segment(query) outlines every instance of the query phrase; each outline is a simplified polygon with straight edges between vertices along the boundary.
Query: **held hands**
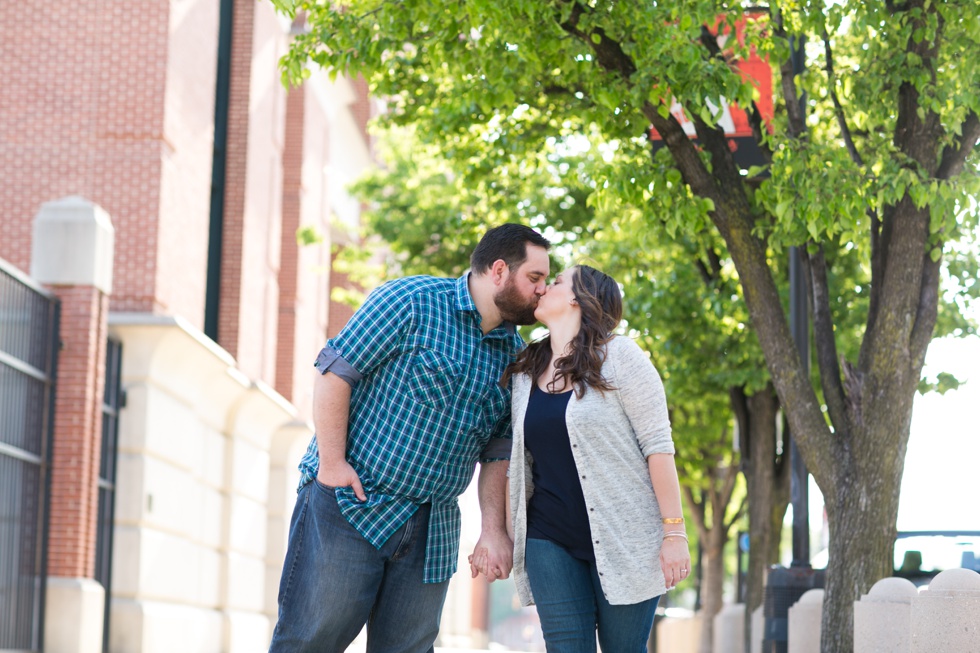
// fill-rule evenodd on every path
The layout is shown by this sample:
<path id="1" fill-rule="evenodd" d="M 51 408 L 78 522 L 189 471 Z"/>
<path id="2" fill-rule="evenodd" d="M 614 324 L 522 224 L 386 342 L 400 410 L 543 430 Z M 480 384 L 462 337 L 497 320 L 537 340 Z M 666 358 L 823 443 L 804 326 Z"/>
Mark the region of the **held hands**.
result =
<path id="1" fill-rule="evenodd" d="M 506 532 L 490 533 L 484 531 L 474 548 L 474 552 L 468 558 L 470 565 L 472 578 L 476 578 L 479 574 L 483 574 L 488 582 L 507 578 L 511 571 L 513 563 L 513 542 Z"/>
<path id="2" fill-rule="evenodd" d="M 672 589 L 681 581 L 689 576 L 691 568 L 691 562 L 686 537 L 671 536 L 668 534 L 663 541 L 660 554 L 660 560 L 667 589 Z"/>
<path id="3" fill-rule="evenodd" d="M 317 476 L 317 480 L 322 484 L 331 487 L 350 487 L 354 492 L 356 497 L 361 501 L 366 501 L 367 498 L 357 474 L 349 463 L 344 460 L 329 464 L 321 459 Z"/>

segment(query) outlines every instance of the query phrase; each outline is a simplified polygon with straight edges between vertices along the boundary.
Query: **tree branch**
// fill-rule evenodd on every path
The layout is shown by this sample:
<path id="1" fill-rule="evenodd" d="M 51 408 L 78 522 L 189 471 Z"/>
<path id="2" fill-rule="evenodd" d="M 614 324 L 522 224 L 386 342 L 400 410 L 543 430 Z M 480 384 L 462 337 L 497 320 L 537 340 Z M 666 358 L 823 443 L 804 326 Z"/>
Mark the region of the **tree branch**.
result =
<path id="1" fill-rule="evenodd" d="M 831 313 L 826 261 L 822 244 L 812 257 L 808 256 L 805 249 L 801 250 L 810 273 L 811 296 L 814 330 L 814 337 L 822 387 L 829 414 L 837 434 L 847 436 L 850 431 L 840 370 L 834 333 L 834 327 Z"/>
<path id="2" fill-rule="evenodd" d="M 806 130 L 805 119 L 796 89 L 795 78 L 796 73 L 793 68 L 793 56 L 792 48 L 790 48 L 791 53 L 789 58 L 780 65 L 780 81 L 787 112 L 790 136 L 795 139 L 804 137 Z M 775 28 L 774 34 L 789 42 L 790 38 L 785 29 L 781 13 L 777 12 L 773 17 Z"/>
<path id="3" fill-rule="evenodd" d="M 681 489 L 684 494 L 695 520 L 695 524 L 698 530 L 699 536 L 702 542 L 707 542 L 709 530 L 705 522 L 705 511 L 703 502 L 695 498 L 693 491 L 688 485 L 681 485 Z"/>
<path id="4" fill-rule="evenodd" d="M 970 153 L 977 145 L 980 138 L 980 119 L 976 112 L 971 112 L 961 126 L 961 133 L 954 143 L 944 149 L 939 167 L 936 173 L 936 178 L 945 180 L 958 175 L 962 170 L 966 159 Z"/>
<path id="5" fill-rule="evenodd" d="M 744 386 L 731 386 L 729 390 L 729 402 L 737 424 L 741 465 L 743 472 L 748 468 L 751 457 L 750 416 Z"/>
<path id="6" fill-rule="evenodd" d="M 725 470 L 725 476 L 723 480 L 722 486 L 719 492 L 719 500 L 715 508 L 723 514 L 722 508 L 728 505 L 732 496 L 739 471 L 735 465 L 729 465 Z"/>
<path id="7" fill-rule="evenodd" d="M 726 534 L 730 533 L 732 527 L 744 513 L 747 502 L 747 495 L 741 498 L 739 506 L 728 522 L 724 524 L 724 530 Z"/>
<path id="8" fill-rule="evenodd" d="M 627 83 L 636 71 L 636 67 L 632 60 L 623 50 L 618 42 L 608 37 L 602 27 L 597 27 L 590 34 L 578 28 L 581 19 L 589 10 L 578 2 L 573 1 L 570 15 L 567 21 L 559 24 L 565 31 L 579 38 L 584 42 L 590 45 L 596 55 L 597 62 L 606 70 L 618 72 Z M 594 37 L 598 37 L 598 42 L 594 41 Z"/>
<path id="9" fill-rule="evenodd" d="M 836 91 L 836 79 L 834 70 L 832 50 L 828 33 L 824 29 L 823 36 L 826 63 L 825 68 L 828 78 L 828 87 L 831 99 L 835 109 L 835 115 L 847 150 L 855 164 L 863 167 L 864 162 L 856 147 L 844 113 L 843 107 Z"/>
<path id="10" fill-rule="evenodd" d="M 705 285 L 706 286 L 710 287 L 714 280 L 706 264 L 699 258 L 695 258 L 694 263 Z"/>
<path id="11" fill-rule="evenodd" d="M 928 252 L 924 256 L 922 275 L 918 305 L 910 340 L 910 353 L 914 364 L 918 369 L 923 365 L 928 346 L 931 341 L 937 318 L 940 272 L 942 257 L 933 262 Z"/>

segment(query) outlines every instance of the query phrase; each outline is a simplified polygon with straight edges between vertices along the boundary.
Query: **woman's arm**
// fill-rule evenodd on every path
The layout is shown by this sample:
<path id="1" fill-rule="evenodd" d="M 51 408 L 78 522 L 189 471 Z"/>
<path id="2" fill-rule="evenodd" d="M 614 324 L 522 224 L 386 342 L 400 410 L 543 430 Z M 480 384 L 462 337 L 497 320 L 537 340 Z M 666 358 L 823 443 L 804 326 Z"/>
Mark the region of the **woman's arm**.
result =
<path id="1" fill-rule="evenodd" d="M 665 533 L 660 558 L 667 588 L 670 589 L 690 574 L 691 564 L 681 502 L 679 484 L 673 454 L 651 454 L 646 458 L 653 488 L 665 522 L 663 526 Z"/>

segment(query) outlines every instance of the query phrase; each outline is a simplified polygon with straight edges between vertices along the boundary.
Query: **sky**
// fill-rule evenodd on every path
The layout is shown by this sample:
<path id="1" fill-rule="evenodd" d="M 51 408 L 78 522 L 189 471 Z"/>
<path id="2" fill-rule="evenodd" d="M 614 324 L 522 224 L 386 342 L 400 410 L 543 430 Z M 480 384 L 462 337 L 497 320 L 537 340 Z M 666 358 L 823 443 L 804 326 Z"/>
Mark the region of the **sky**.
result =
<path id="1" fill-rule="evenodd" d="M 928 349 L 924 376 L 933 380 L 938 372 L 949 372 L 966 384 L 941 396 L 936 393 L 916 396 L 902 487 L 898 521 L 898 530 L 980 530 L 980 506 L 977 502 L 980 471 L 980 335 L 964 338 L 947 338 L 934 340 Z"/>

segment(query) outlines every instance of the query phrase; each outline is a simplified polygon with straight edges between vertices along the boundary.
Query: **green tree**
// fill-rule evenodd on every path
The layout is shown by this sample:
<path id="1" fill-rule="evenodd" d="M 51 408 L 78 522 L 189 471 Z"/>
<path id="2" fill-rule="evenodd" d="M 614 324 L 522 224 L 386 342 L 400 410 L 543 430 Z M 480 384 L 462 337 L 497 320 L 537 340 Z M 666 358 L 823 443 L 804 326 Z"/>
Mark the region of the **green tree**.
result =
<path id="1" fill-rule="evenodd" d="M 822 650 L 837 652 L 852 649 L 852 601 L 890 572 L 899 492 L 912 406 L 927 347 L 937 328 L 971 330 L 953 312 L 941 313 L 940 279 L 945 272 L 967 299 L 977 295 L 976 262 L 954 245 L 973 236 L 977 216 L 980 73 L 972 62 L 980 55 L 980 23 L 973 0 L 846 0 L 833 4 L 771 3 L 742 42 L 730 39 L 723 52 L 710 29 L 722 15 L 721 33 L 732 30 L 742 3 L 701 0 L 661 4 L 581 0 L 475 0 L 466 2 L 350 0 L 337 9 L 307 0 L 274 0 L 285 11 L 307 11 L 309 26 L 284 61 L 284 75 L 300 80 L 308 58 L 335 71 L 365 74 L 376 94 L 390 98 L 392 121 L 416 124 L 453 159 L 490 151 L 474 168 L 495 169 L 515 153 L 531 153 L 555 139 L 570 144 L 581 135 L 601 143 L 607 160 L 589 200 L 606 216 L 627 208 L 679 235 L 714 234 L 721 247 L 713 256 L 732 263 L 779 400 L 804 459 L 824 495 L 831 533 Z M 781 263 L 789 246 L 800 246 L 808 277 L 818 385 L 807 373 L 790 336 L 779 284 Z M 767 162 L 762 182 L 736 165 L 713 108 L 722 96 L 749 109 Z M 754 108 L 754 87 L 732 70 L 731 58 L 744 58 L 752 47 L 776 63 L 777 114 L 768 128 Z M 834 300 L 853 291 L 835 284 L 837 263 L 846 263 L 856 256 L 864 276 L 847 318 L 861 322 L 860 345 L 852 355 L 840 343 Z M 668 107 L 673 96 L 684 106 L 698 135 L 696 147 Z M 792 74 L 790 40 L 809 43 L 801 76 Z M 667 145 L 652 158 L 644 134 L 652 123 Z"/>

